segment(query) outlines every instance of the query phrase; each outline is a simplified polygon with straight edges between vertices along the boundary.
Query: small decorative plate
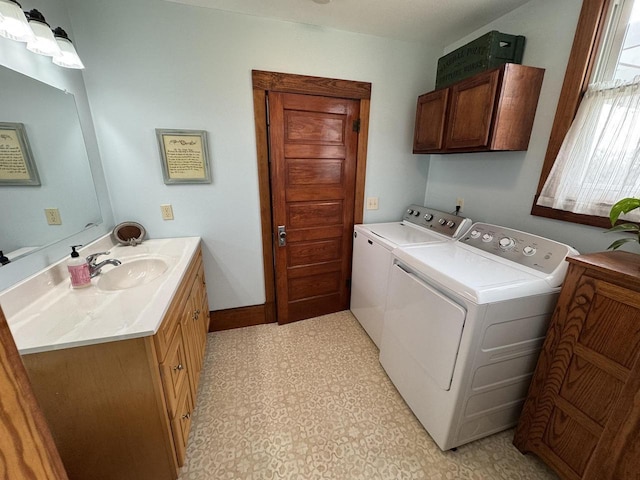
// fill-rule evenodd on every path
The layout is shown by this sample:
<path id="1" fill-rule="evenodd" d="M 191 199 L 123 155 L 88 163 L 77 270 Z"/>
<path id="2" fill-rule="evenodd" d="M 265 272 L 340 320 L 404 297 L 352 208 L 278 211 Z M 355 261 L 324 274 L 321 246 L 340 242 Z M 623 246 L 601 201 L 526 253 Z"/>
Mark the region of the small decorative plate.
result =
<path id="1" fill-rule="evenodd" d="M 142 242 L 146 234 L 146 230 L 141 224 L 134 222 L 122 222 L 114 228 L 112 233 L 114 238 L 121 244 L 125 245 L 136 246 Z"/>

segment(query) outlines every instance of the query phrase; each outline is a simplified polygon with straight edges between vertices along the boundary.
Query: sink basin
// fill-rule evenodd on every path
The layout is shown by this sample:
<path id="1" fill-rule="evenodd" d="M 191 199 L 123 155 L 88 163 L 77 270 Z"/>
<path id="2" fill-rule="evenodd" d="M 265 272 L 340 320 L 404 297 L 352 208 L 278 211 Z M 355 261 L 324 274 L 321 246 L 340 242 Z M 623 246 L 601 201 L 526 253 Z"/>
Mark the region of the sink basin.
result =
<path id="1" fill-rule="evenodd" d="M 163 259 L 157 258 L 139 258 L 125 261 L 120 265 L 100 274 L 97 285 L 100 290 L 107 291 L 114 291 L 128 289 L 149 283 L 165 273 L 168 269 L 168 265 Z"/>

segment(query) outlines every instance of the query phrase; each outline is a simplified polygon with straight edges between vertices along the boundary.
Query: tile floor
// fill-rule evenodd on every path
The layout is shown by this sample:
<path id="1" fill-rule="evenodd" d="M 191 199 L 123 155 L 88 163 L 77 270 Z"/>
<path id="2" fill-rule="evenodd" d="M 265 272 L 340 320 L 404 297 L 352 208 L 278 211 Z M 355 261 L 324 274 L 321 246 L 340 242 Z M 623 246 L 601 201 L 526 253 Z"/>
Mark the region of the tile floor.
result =
<path id="1" fill-rule="evenodd" d="M 400 397 L 378 362 L 378 350 L 350 312 L 346 311 L 282 326 L 264 325 L 209 334 L 207 352 L 186 459 L 179 480 L 333 479 L 337 480 L 428 479 L 499 479 L 520 480 L 557 479 L 555 475 L 535 457 L 521 455 L 511 443 L 513 431 L 504 432 L 461 447 L 455 452 L 441 452 Z"/>

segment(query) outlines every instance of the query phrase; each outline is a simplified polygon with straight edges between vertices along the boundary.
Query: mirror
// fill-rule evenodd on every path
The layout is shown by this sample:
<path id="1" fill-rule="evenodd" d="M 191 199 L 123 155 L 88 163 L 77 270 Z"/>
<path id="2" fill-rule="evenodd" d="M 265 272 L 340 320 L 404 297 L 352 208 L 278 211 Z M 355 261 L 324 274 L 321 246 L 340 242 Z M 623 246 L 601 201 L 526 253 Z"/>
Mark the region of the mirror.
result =
<path id="1" fill-rule="evenodd" d="M 78 233 L 87 228 L 102 222 L 100 210 L 75 101 L 73 95 L 0 65 L 0 123 L 22 123 L 31 152 L 40 180 L 40 185 L 0 185 L 0 249 L 12 262 L 34 251 Z M 45 214 L 45 209 L 57 209 L 60 224 L 49 225 L 49 219 L 55 222 L 56 211 Z"/>

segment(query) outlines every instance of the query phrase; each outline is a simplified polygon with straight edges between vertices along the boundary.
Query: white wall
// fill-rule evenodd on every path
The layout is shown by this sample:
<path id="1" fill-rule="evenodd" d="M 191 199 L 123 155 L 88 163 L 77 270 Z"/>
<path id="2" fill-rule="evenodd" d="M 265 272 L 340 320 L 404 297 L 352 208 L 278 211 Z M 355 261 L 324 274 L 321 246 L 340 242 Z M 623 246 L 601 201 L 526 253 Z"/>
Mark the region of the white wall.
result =
<path id="1" fill-rule="evenodd" d="M 526 39 L 523 64 L 541 67 L 546 70 L 528 152 L 513 152 L 437 155 L 431 157 L 426 196 L 427 204 L 451 209 L 457 197 L 463 197 L 465 201 L 464 214 L 475 220 L 508 226 L 555 239 L 572 245 L 583 253 L 604 250 L 617 237 L 605 234 L 604 230 L 530 215 L 530 211 L 540 174 L 582 2 L 581 0 L 534 0 L 446 48 L 447 53 L 491 30 L 498 30 L 505 33 L 524 35 Z"/>
<path id="2" fill-rule="evenodd" d="M 68 254 L 70 245 L 87 243 L 101 235 L 110 231 L 113 227 L 113 218 L 96 139 L 93 123 L 81 72 L 59 67 L 53 64 L 50 59 L 27 51 L 24 44 L 0 37 L 0 64 L 60 89 L 68 91 L 74 95 L 89 159 L 91 170 L 99 201 L 103 223 L 97 227 L 87 230 L 2 267 L 0 271 L 0 291 L 48 266 Z M 51 25 L 60 26 L 72 36 L 72 30 L 66 7 L 61 0 L 24 0 L 20 2 L 24 10 L 35 8 L 40 10 Z M 17 222 L 10 225 L 2 224 L 0 228 L 21 230 L 26 227 Z M 2 204 L 1 208 L 10 208 L 10 206 Z"/>
<path id="3" fill-rule="evenodd" d="M 134 220 L 143 224 L 151 237 L 198 235 L 204 239 L 204 256 L 211 308 L 215 310 L 264 303 L 264 292 L 256 154 L 250 70 L 255 69 L 372 82 L 372 93 L 366 185 L 366 196 L 379 196 L 380 210 L 366 212 L 365 222 L 396 220 L 409 202 L 423 203 L 429 158 L 411 155 L 416 97 L 432 85 L 440 49 L 346 32 L 152 0 L 67 0 L 77 47 L 87 67 L 84 73 L 116 221 Z M 210 185 L 164 185 L 154 128 L 199 129 L 208 130 L 213 181 Z M 159 204 L 172 203 L 176 220 L 162 221 Z"/>

